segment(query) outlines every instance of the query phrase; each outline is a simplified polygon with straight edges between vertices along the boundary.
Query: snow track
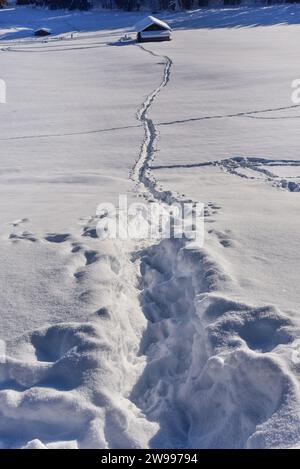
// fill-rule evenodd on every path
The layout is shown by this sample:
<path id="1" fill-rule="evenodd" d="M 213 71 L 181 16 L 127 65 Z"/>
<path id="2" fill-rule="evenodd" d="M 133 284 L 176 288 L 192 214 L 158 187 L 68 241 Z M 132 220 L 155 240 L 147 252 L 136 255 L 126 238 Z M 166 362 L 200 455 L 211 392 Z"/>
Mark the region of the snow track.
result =
<path id="1" fill-rule="evenodd" d="M 297 441 L 299 437 L 299 418 L 294 416 L 292 409 L 297 396 L 297 387 L 291 373 L 287 372 L 284 362 L 284 345 L 293 342 L 292 322 L 273 307 L 254 308 L 231 300 L 215 292 L 219 278 L 224 274 L 206 252 L 190 248 L 183 242 L 164 240 L 160 244 L 145 250 L 142 254 L 142 264 L 143 292 L 141 296 L 144 312 L 148 320 L 148 326 L 141 343 L 141 352 L 148 356 L 147 365 L 132 393 L 132 398 L 138 407 L 142 409 L 149 420 L 159 422 L 160 429 L 151 442 L 153 447 L 231 448 L 283 446 L 292 440 Z M 290 421 L 284 432 L 283 421 Z M 280 432 L 275 428 L 279 424 Z"/>
<path id="2" fill-rule="evenodd" d="M 155 156 L 156 146 L 158 135 L 158 131 L 152 119 L 148 117 L 148 113 L 154 101 L 162 90 L 168 83 L 170 79 L 172 60 L 166 56 L 161 56 L 147 49 L 143 46 L 139 46 L 140 49 L 154 56 L 164 60 L 164 67 L 163 78 L 158 87 L 149 94 L 137 112 L 137 119 L 140 120 L 143 125 L 145 134 L 138 158 L 130 175 L 133 180 L 144 187 L 156 200 L 164 200 L 171 195 L 165 191 L 161 191 L 157 190 L 155 180 L 151 172 L 149 167 Z"/>
<path id="3" fill-rule="evenodd" d="M 256 308 L 233 301 L 217 293 L 221 279 L 232 280 L 213 258 L 208 251 L 186 240 L 166 239 L 159 243 L 142 249 L 140 253 L 142 288 L 140 299 L 148 324 L 142 339 L 140 353 L 147 356 L 147 366 L 133 390 L 131 397 L 137 406 L 142 409 L 148 419 L 159 423 L 159 430 L 149 444 L 155 447 L 230 448 L 283 446 L 299 440 L 299 417 L 292 418 L 294 402 L 299 400 L 296 384 L 286 365 L 288 350 L 283 347 L 294 342 L 297 348 L 299 331 L 285 315 L 270 306 Z M 163 80 L 157 89 L 150 94 L 136 115 L 144 123 L 145 135 L 139 158 L 132 173 L 133 179 L 144 186 L 155 200 L 164 203 L 181 202 L 176 195 L 163 189 L 158 190 L 150 165 L 154 158 L 158 133 L 153 120 L 148 117 L 148 111 L 160 92 L 169 83 L 172 60 L 164 55 L 165 64 Z M 257 172 L 264 162 L 253 159 L 247 159 Z M 289 421 L 286 432 L 281 430 L 284 421 Z M 281 428 L 279 433 L 273 424 Z M 146 52 L 157 55 L 143 47 Z"/>
<path id="4" fill-rule="evenodd" d="M 211 161 L 198 163 L 169 165 L 165 166 L 153 165 L 151 170 L 168 169 L 180 169 L 199 168 L 212 167 L 221 169 L 229 174 L 241 177 L 242 178 L 252 180 L 258 180 L 270 184 L 274 187 L 283 189 L 292 192 L 299 192 L 300 190 L 299 180 L 300 176 L 296 175 L 289 176 L 289 170 L 297 168 L 300 166 L 300 162 L 297 160 L 272 160 L 264 158 L 254 157 L 234 157 L 221 160 Z"/>

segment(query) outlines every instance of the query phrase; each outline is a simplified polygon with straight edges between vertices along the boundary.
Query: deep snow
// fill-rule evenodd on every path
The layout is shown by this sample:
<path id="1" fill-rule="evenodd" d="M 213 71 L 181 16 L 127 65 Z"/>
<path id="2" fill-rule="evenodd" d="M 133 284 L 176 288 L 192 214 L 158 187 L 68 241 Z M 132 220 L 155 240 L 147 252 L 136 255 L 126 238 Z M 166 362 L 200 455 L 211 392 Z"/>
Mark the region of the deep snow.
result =
<path id="1" fill-rule="evenodd" d="M 0 434 L 2 447 L 58 448 L 115 447 L 162 447 L 233 448 L 297 447 L 299 443 L 299 275 L 298 222 L 299 192 L 295 191 L 299 174 L 297 121 L 299 110 L 291 104 L 291 83 L 297 76 L 299 6 L 277 6 L 269 8 L 218 9 L 165 15 L 175 29 L 173 42 L 146 46 L 116 42 L 143 14 L 50 12 L 28 8 L 0 12 L 1 37 L 1 78 L 7 81 L 8 103 L 0 106 L 1 130 L 0 140 L 1 162 L 0 187 L 1 239 L 1 338 L 6 340 L 7 354 L 0 362 Z M 158 200 L 164 207 L 176 199 L 205 202 L 206 239 L 203 247 L 186 240 L 166 239 L 162 241 L 101 241 L 96 237 L 97 205 L 102 202 L 117 202 L 118 193 L 127 193 L 131 200 Z M 56 35 L 47 42 L 32 39 L 32 30 L 39 26 L 51 27 Z"/>

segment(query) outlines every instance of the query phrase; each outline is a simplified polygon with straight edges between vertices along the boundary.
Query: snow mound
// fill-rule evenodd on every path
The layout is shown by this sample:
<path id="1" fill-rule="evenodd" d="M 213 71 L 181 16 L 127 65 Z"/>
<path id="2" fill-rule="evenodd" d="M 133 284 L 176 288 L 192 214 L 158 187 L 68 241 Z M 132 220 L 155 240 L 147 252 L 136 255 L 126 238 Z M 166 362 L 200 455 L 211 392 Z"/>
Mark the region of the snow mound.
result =
<path id="1" fill-rule="evenodd" d="M 299 390 L 293 374 L 300 367 L 297 353 L 300 332 L 289 318 L 272 306 L 256 308 L 232 300 L 217 292 L 220 277 L 226 275 L 207 252 L 186 239 L 167 239 L 143 249 L 133 263 L 124 257 L 122 262 L 123 276 L 118 282 L 107 280 L 106 287 L 111 290 L 110 299 L 84 322 L 60 323 L 35 330 L 7 343 L 8 351 L 12 348 L 18 351 L 0 363 L 0 435 L 2 447 L 47 448 L 137 448 L 143 447 L 242 448 L 288 447 L 299 443 L 299 415 L 294 411 L 299 405 Z M 136 288 L 136 269 L 140 269 L 140 285 Z M 100 258 L 93 263 L 110 263 L 111 259 Z M 120 257 L 120 245 L 116 253 Z"/>
<path id="2" fill-rule="evenodd" d="M 148 356 L 148 363 L 132 394 L 133 401 L 143 410 L 149 420 L 159 422 L 160 430 L 151 441 L 153 447 L 228 448 L 258 448 L 287 446 L 299 440 L 299 416 L 293 410 L 299 403 L 299 391 L 291 370 L 294 366 L 290 350 L 292 342 L 296 347 L 299 331 L 288 317 L 273 307 L 254 308 L 231 300 L 214 292 L 220 271 L 206 253 L 172 241 L 166 240 L 158 246 L 144 252 L 142 266 L 144 289 L 142 301 L 144 312 L 149 322 L 142 341 L 141 352 Z"/>
<path id="3" fill-rule="evenodd" d="M 140 335 L 145 326 L 145 320 L 139 309 L 135 286 L 135 267 L 123 257 L 120 246 L 111 247 L 107 242 L 106 256 L 94 251 L 86 251 L 86 267 L 81 269 L 82 276 L 76 281 L 85 282 L 89 276 L 89 286 L 94 274 L 102 288 L 102 302 L 97 310 L 82 322 L 67 322 L 45 327 L 26 333 L 22 336 L 7 342 L 7 356 L 0 363 L 0 438 L 2 447 L 50 448 L 55 447 L 63 448 L 76 447 L 80 448 L 137 447 L 146 446 L 151 435 L 156 431 L 157 425 L 147 421 L 139 410 L 128 398 L 129 392 L 144 366 L 144 359 L 137 356 Z M 120 273 L 112 267 L 121 265 L 125 270 Z M 14 350 L 13 355 L 9 351 Z"/>

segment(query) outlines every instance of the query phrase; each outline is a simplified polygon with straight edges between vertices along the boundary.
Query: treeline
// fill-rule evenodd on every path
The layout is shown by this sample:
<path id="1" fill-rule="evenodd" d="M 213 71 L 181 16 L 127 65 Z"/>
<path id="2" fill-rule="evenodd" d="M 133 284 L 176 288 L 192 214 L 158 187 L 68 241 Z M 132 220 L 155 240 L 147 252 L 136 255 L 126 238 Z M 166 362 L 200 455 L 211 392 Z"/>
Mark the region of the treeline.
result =
<path id="1" fill-rule="evenodd" d="M 111 9 L 117 7 L 115 8 L 122 9 L 128 11 L 140 10 L 142 8 L 149 8 L 152 12 L 164 10 L 172 10 L 189 9 L 193 8 L 195 4 L 197 6 L 208 5 L 208 0 L 197 0 L 196 2 L 193 0 L 100 0 L 99 4 L 100 3 L 103 8 Z M 203 2 L 206 1 L 206 3 Z"/>
<path id="2" fill-rule="evenodd" d="M 154 12 L 164 10 L 187 10 L 204 6 L 207 6 L 211 3 L 210 0 L 98 0 L 98 4 L 102 5 L 102 8 L 111 9 L 115 8 L 122 9 L 128 11 L 140 10 L 142 8 L 147 8 Z M 232 5 L 237 3 L 240 0 L 220 0 L 219 5 L 224 4 L 225 1 L 230 1 Z M 213 3 L 216 4 L 216 1 Z"/>
<path id="3" fill-rule="evenodd" d="M 221 5 L 228 6 L 235 6 L 249 4 L 255 4 L 268 5 L 282 3 L 300 3 L 300 0 L 251 0 L 169 0 L 17 0 L 18 5 L 34 4 L 54 9 L 71 9 L 88 10 L 94 7 L 101 7 L 105 9 L 118 9 L 128 11 L 138 11 L 142 9 L 149 9 L 154 13 L 163 10 L 171 10 L 175 11 L 182 10 L 187 10 L 200 7 Z M 6 0 L 0 0 L 0 8 L 6 5 Z"/>
<path id="4" fill-rule="evenodd" d="M 16 0 L 17 5 L 36 5 L 42 7 L 46 7 L 52 9 L 63 9 L 76 10 L 74 9 L 81 10 L 90 10 L 93 6 L 93 2 L 88 0 Z"/>
<path id="5" fill-rule="evenodd" d="M 183 9 L 190 9 L 193 5 L 193 0 L 17 0 L 17 5 L 25 5 L 34 4 L 43 7 L 47 7 L 53 9 L 74 9 L 87 10 L 96 7 L 101 7 L 104 9 L 118 9 L 128 11 L 140 10 L 141 8 L 148 9 L 152 11 Z M 199 5 L 209 4 L 204 2 L 207 0 L 199 0 L 198 6 Z M 5 0 L 0 0 L 0 6 L 1 2 L 5 2 Z"/>
<path id="6" fill-rule="evenodd" d="M 129 11 L 136 10 L 143 8 L 149 8 L 152 12 L 163 10 L 190 10 L 195 8 L 210 6 L 226 6 L 253 5 L 267 5 L 289 3 L 300 3 L 300 0 L 94 0 L 97 4 L 102 6 L 102 8 L 111 9 L 116 8 Z"/>

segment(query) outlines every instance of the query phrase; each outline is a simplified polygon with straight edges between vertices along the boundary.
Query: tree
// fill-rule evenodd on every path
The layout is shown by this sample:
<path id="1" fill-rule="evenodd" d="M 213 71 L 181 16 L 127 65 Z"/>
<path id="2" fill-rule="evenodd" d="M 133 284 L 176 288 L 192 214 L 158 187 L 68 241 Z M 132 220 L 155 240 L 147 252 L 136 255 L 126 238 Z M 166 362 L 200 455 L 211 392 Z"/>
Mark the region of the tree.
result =
<path id="1" fill-rule="evenodd" d="M 178 11 L 182 10 L 182 1 L 180 0 L 169 0 L 168 3 L 168 7 L 174 11 Z"/>

